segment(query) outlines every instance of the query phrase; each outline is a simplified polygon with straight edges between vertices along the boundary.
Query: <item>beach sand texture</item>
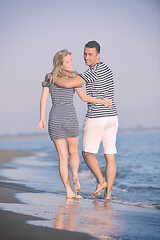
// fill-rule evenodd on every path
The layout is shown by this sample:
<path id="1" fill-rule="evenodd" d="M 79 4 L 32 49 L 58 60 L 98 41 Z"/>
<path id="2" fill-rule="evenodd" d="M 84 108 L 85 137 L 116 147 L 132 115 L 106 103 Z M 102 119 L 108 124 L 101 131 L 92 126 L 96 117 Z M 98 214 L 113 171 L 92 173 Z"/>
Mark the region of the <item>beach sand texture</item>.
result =
<path id="1" fill-rule="evenodd" d="M 82 200 L 66 200 L 65 194 L 55 194 L 36 191 L 21 185 L 13 183 L 5 178 L 1 176 L 0 181 L 0 235 L 2 240 L 6 240 L 10 239 L 14 240 L 37 239 L 50 239 L 54 240 L 64 239 L 75 240 L 100 239 L 104 240 L 109 239 L 160 239 L 160 214 L 159 209 L 153 209 L 130 206 L 123 204 L 119 204 L 112 202 L 106 202 L 102 199 L 97 199 L 95 200 L 90 197 Z M 9 161 L 14 157 L 30 156 L 32 153 L 17 151 L 0 150 L 0 168 L 7 168 L 3 164 Z"/>

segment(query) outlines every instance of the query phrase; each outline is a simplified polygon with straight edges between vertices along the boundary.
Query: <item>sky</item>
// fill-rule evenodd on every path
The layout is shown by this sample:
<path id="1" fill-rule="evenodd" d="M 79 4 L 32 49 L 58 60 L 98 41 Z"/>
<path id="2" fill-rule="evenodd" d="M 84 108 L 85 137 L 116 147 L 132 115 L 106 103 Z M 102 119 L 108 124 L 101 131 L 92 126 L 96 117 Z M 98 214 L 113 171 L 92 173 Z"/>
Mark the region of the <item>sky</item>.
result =
<path id="1" fill-rule="evenodd" d="M 0 91 L 0 135 L 8 134 L 31 133 L 35 133 L 40 131 L 37 127 L 40 115 L 40 100 L 42 89 L 41 83 L 44 79 L 45 74 L 51 71 L 53 67 L 52 61 L 56 52 L 65 48 L 71 52 L 75 70 L 80 73 L 87 69 L 84 63 L 83 56 L 84 44 L 91 40 L 97 40 L 101 46 L 101 61 L 106 63 L 111 69 L 113 73 L 115 86 L 115 99 L 118 111 L 119 123 L 119 129 L 130 128 L 134 128 L 138 126 L 147 127 L 160 127 L 160 0 L 82 0 L 78 1 L 74 0 L 61 1 L 49 0 L 0 0 L 0 80 L 1 84 Z M 82 102 L 75 93 L 74 101 L 81 129 L 84 123 L 86 110 L 87 110 L 86 103 Z M 47 101 L 46 120 L 48 120 L 48 116 L 51 105 L 50 96 Z"/>

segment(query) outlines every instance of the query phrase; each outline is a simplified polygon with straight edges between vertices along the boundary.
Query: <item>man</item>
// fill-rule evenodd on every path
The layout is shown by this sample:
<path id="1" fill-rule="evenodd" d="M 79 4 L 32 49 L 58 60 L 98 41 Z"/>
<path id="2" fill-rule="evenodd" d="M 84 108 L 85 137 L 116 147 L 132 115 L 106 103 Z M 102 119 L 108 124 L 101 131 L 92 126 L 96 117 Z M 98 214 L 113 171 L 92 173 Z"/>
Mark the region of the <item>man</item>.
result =
<path id="1" fill-rule="evenodd" d="M 111 191 L 116 174 L 117 168 L 115 156 L 116 150 L 115 143 L 116 145 L 116 137 L 118 126 L 118 120 L 116 107 L 114 101 L 114 85 L 112 72 L 108 66 L 100 61 L 100 45 L 95 41 L 90 41 L 85 45 L 84 52 L 84 56 L 85 64 L 90 67 L 83 74 L 77 75 L 71 79 L 57 78 L 55 81 L 56 84 L 62 87 L 70 88 L 82 85 L 86 83 L 86 91 L 88 95 L 99 98 L 103 98 L 108 97 L 112 102 L 112 107 L 107 107 L 103 105 L 99 104 L 88 103 L 88 108 L 86 116 L 86 120 L 84 125 L 83 146 L 83 152 L 82 152 L 85 162 L 92 172 L 97 180 L 97 187 L 95 191 L 92 196 L 94 198 L 100 195 L 101 190 L 105 188 L 105 199 L 110 200 L 111 198 Z M 104 179 L 97 159 L 94 154 L 98 153 L 99 148 L 101 141 L 103 148 L 104 154 L 106 161 L 106 182 Z"/>

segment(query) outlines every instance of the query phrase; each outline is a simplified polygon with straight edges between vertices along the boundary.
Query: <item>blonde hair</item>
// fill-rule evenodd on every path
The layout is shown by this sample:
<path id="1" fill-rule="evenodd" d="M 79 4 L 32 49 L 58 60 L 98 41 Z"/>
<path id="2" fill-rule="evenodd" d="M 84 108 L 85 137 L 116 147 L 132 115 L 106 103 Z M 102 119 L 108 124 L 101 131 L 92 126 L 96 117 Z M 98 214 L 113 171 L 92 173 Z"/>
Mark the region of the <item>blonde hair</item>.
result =
<path id="1" fill-rule="evenodd" d="M 53 60 L 53 66 L 54 68 L 52 72 L 52 75 L 50 79 L 50 84 L 53 84 L 56 77 L 61 77 L 70 78 L 75 76 L 76 74 L 73 72 L 67 71 L 62 69 L 61 66 L 62 66 L 64 57 L 68 55 L 68 54 L 72 55 L 71 54 L 67 49 L 63 49 L 63 50 L 57 52 L 54 57 Z"/>

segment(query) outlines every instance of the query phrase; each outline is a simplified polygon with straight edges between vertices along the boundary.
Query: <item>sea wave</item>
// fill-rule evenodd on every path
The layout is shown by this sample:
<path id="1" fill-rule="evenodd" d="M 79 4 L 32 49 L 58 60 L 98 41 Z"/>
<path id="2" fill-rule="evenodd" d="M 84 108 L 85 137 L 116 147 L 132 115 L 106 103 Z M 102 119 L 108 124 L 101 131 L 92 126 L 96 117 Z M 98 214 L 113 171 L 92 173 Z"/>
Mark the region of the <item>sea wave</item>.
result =
<path id="1" fill-rule="evenodd" d="M 160 204 L 156 203 L 146 202 L 127 202 L 129 201 L 124 202 L 119 200 L 113 200 L 112 202 L 125 205 L 138 207 L 147 208 L 160 209 Z"/>

